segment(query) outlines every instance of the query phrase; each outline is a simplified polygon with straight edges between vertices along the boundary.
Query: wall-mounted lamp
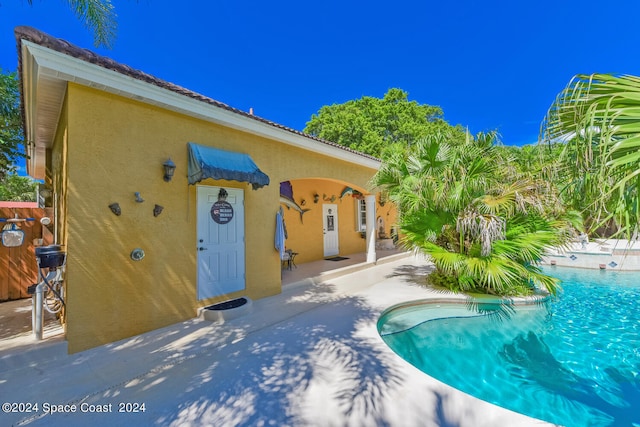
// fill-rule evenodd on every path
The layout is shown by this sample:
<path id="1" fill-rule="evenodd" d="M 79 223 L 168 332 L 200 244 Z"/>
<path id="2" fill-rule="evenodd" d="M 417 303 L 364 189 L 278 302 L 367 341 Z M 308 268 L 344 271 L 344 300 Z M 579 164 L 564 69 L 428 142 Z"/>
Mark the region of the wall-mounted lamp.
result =
<path id="1" fill-rule="evenodd" d="M 387 199 L 387 194 L 383 192 L 381 192 L 379 196 L 379 205 L 382 207 L 384 207 L 386 203 Z"/>
<path id="2" fill-rule="evenodd" d="M 319 200 L 319 196 L 320 197 L 316 192 L 313 196 L 313 200 L 315 204 L 317 204 Z"/>
<path id="3" fill-rule="evenodd" d="M 175 163 L 169 158 L 168 160 L 163 163 L 164 173 L 164 181 L 168 182 L 171 181 L 175 171 L 176 167 Z"/>
<path id="4" fill-rule="evenodd" d="M 38 191 L 37 200 L 40 208 L 45 207 L 53 207 L 53 192 L 51 187 L 47 184 L 38 184 Z"/>
<path id="5" fill-rule="evenodd" d="M 39 194 L 44 198 L 48 198 L 52 197 L 53 194 L 51 188 L 48 187 L 42 184 L 41 184 L 38 189 Z"/>

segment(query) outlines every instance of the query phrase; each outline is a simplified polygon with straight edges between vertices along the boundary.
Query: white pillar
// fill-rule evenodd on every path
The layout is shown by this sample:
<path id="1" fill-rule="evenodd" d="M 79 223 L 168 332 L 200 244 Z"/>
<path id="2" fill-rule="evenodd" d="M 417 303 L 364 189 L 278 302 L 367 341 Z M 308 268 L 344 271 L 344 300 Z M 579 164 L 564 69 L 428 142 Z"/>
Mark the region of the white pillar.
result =
<path id="1" fill-rule="evenodd" d="M 376 252 L 375 248 L 376 240 L 376 199 L 375 194 L 365 196 L 366 214 L 366 244 L 367 250 L 366 263 L 372 263 L 376 262 Z"/>

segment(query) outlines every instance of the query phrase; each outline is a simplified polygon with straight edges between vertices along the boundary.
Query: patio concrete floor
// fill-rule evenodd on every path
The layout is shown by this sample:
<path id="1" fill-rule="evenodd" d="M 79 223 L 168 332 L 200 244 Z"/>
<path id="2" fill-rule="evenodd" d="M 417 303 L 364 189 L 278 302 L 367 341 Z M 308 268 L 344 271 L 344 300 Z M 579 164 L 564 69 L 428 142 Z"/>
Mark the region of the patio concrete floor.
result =
<path id="1" fill-rule="evenodd" d="M 441 383 L 414 368 L 390 350 L 377 333 L 376 321 L 383 310 L 400 302 L 443 296 L 419 285 L 431 269 L 430 264 L 417 256 L 390 254 L 375 265 L 363 266 L 355 255 L 344 261 L 322 261 L 302 265 L 283 273 L 283 292 L 279 295 L 254 301 L 250 314 L 222 323 L 212 323 L 198 318 L 73 355 L 68 355 L 61 328 L 49 327 L 42 342 L 35 342 L 30 334 L 0 338 L 0 403 L 11 402 L 38 406 L 38 411 L 0 413 L 0 425 L 92 426 L 133 425 L 166 426 L 495 426 L 539 426 L 548 424 L 481 401 Z M 44 413 L 51 408 L 77 412 Z"/>

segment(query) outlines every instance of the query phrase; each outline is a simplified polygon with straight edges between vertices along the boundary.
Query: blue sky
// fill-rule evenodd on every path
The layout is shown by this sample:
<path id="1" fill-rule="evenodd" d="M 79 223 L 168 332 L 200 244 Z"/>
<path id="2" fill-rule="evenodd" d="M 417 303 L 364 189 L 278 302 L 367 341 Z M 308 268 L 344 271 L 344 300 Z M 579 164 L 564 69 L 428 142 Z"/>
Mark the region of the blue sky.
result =
<path id="1" fill-rule="evenodd" d="M 529 1 L 376 1 L 327 0 L 322 2 L 207 0 L 186 2 L 143 0 L 113 1 L 118 17 L 118 35 L 112 50 L 93 47 L 93 35 L 75 18 L 65 0 L 34 0 L 31 7 L 26 0 L 1 0 L 0 5 L 0 67 L 7 72 L 17 69 L 17 57 L 13 27 L 26 24 L 158 77 L 246 111 L 253 107 L 255 114 L 298 130 L 323 106 L 367 96 L 382 97 L 389 88 L 397 87 L 409 92 L 409 100 L 442 107 L 446 121 L 467 126 L 473 132 L 498 130 L 506 145 L 521 145 L 536 142 L 540 124 L 551 102 L 575 74 L 592 72 L 639 74 L 640 57 L 639 2 L 635 0 L 611 2 L 547 0 Z"/>

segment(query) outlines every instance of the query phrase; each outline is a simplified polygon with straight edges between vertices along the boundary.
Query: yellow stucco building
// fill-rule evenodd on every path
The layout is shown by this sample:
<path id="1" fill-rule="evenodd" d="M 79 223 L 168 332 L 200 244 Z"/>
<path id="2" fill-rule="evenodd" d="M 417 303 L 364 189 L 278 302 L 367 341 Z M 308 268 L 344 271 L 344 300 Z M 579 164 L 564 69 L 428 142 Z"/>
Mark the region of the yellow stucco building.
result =
<path id="1" fill-rule="evenodd" d="M 391 233 L 396 211 L 369 191 L 368 182 L 381 164 L 378 159 L 295 131 L 156 78 L 27 27 L 16 27 L 29 174 L 52 187 L 56 239 L 67 251 L 65 278 L 66 297 L 65 330 L 70 354 L 195 317 L 199 307 L 241 296 L 258 299 L 281 292 L 281 255 L 277 248 L 277 213 L 282 212 L 287 236 L 284 245 L 297 252 L 297 264 L 336 255 L 367 251 L 367 261 L 375 261 L 375 241 L 377 232 Z M 256 184 L 244 163 L 252 163 L 270 182 Z M 172 179 L 166 181 L 164 165 L 170 160 L 176 166 Z M 196 177 L 193 164 L 202 168 Z"/>

